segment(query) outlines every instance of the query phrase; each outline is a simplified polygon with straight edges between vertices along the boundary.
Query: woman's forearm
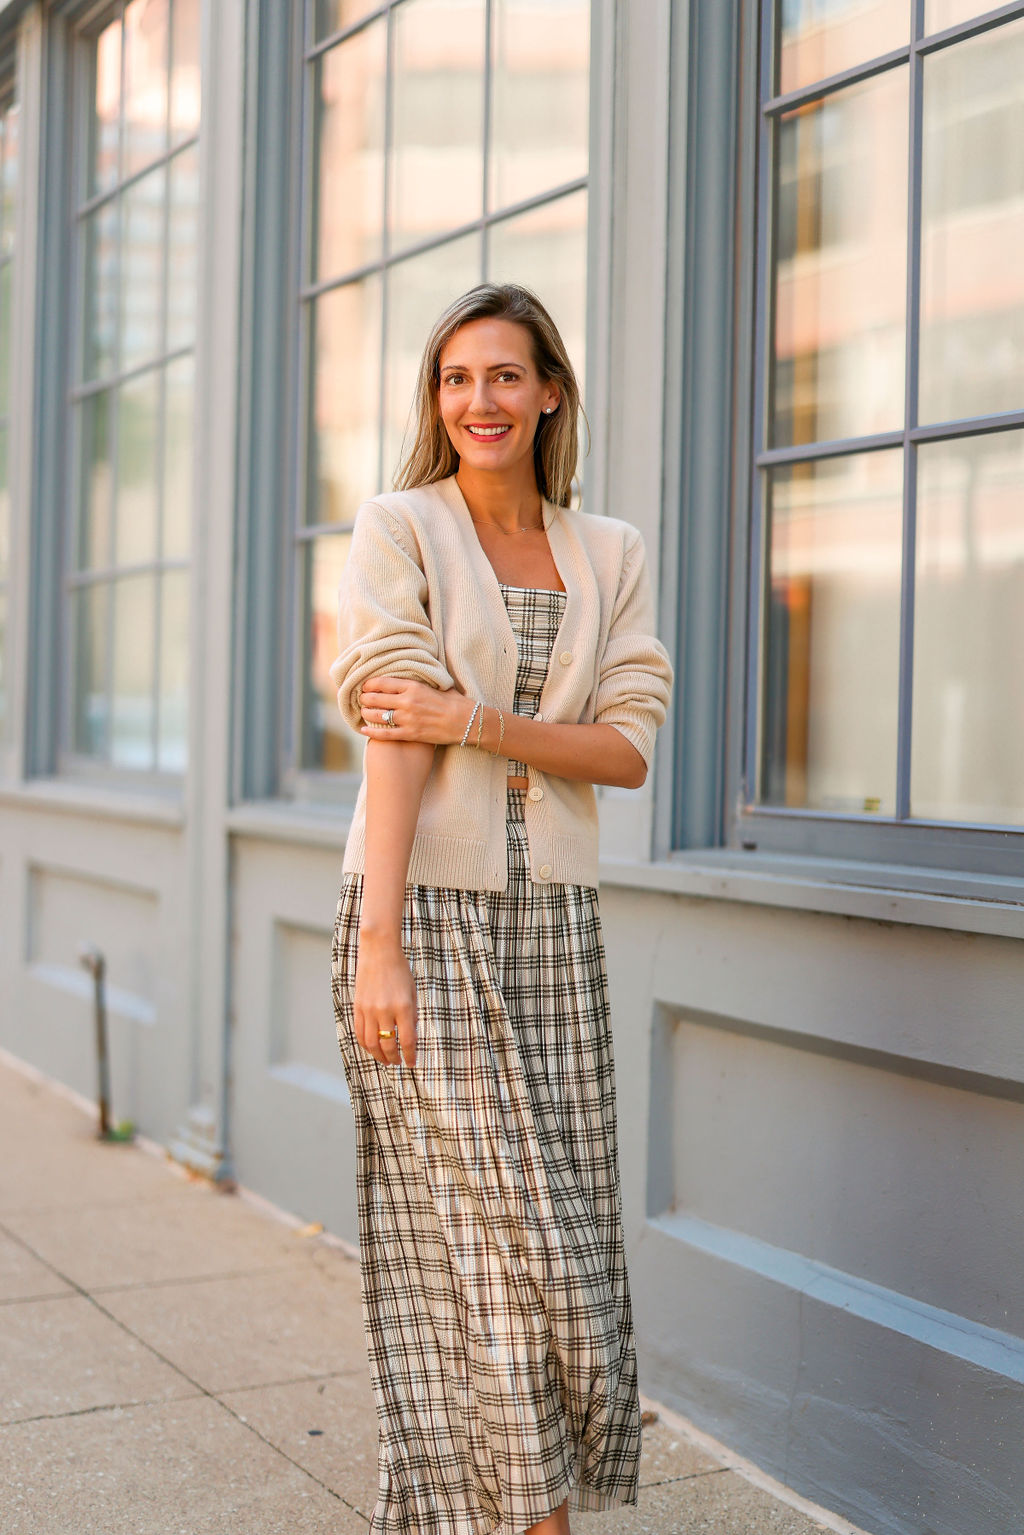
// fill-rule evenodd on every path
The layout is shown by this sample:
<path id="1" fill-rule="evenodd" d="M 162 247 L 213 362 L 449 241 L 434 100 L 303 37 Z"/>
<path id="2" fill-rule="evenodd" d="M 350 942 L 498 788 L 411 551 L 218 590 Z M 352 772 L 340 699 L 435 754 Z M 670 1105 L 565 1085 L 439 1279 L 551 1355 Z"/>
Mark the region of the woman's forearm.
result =
<path id="1" fill-rule="evenodd" d="M 541 721 L 504 712 L 504 732 L 501 741 L 501 756 L 521 761 L 551 775 L 598 784 L 633 788 L 641 786 L 646 778 L 646 765 L 641 753 L 611 724 L 564 724 Z M 498 746 L 500 727 L 497 709 L 489 706 L 485 709 L 481 748 L 493 752 Z"/>
<path id="2" fill-rule="evenodd" d="M 367 798 L 366 803 L 365 862 L 360 932 L 400 939 L 405 888 L 411 850 L 425 784 L 430 773 L 435 747 L 423 742 L 386 742 L 369 740 L 366 749 Z"/>

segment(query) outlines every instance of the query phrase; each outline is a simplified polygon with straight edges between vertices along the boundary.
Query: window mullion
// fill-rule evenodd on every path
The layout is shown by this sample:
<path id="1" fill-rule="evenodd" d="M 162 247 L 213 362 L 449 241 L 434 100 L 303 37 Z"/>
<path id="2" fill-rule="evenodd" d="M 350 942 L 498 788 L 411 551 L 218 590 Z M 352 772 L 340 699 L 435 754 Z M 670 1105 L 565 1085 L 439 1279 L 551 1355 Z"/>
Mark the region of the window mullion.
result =
<path id="1" fill-rule="evenodd" d="M 909 435 L 917 424 L 919 373 L 923 108 L 923 57 L 913 45 L 923 36 L 925 0 L 913 0 L 911 55 L 909 61 L 909 137 L 905 397 L 903 457 L 903 527 L 899 651 L 898 720 L 895 810 L 897 820 L 910 817 L 910 782 L 912 741 L 917 472 L 916 448 Z"/>

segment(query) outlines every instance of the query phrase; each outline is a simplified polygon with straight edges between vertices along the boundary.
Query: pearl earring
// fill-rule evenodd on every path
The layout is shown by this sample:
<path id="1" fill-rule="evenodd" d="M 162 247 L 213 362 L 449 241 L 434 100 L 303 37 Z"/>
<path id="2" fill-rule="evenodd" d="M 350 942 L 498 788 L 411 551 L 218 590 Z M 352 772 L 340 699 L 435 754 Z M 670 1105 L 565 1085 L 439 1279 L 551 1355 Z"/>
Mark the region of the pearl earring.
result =
<path id="1" fill-rule="evenodd" d="M 545 414 L 551 414 L 555 408 L 554 406 L 550 406 L 545 408 Z"/>

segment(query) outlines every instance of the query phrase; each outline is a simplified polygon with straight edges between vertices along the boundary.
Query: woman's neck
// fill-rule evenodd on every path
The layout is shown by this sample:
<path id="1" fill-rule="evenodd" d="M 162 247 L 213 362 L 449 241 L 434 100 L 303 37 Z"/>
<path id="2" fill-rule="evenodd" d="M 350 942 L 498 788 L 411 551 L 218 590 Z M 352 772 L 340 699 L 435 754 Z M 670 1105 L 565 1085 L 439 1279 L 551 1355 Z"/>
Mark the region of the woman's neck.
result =
<path id="1" fill-rule="evenodd" d="M 472 517 L 476 520 L 490 522 L 505 527 L 514 527 L 540 523 L 542 502 L 531 463 L 528 474 L 514 476 L 483 473 L 461 465 L 456 474 L 456 480 Z"/>

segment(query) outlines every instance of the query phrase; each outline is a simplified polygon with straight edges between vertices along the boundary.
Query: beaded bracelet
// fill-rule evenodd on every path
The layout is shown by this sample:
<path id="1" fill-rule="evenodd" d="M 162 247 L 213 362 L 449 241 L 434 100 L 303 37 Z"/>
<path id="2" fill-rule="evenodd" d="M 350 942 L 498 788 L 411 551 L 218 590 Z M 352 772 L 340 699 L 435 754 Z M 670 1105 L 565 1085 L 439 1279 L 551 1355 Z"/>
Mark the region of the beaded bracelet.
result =
<path id="1" fill-rule="evenodd" d="M 499 756 L 505 730 L 505 723 L 502 711 L 496 705 L 496 709 L 499 719 L 499 734 L 497 746 L 491 755 L 495 757 Z"/>
<path id="2" fill-rule="evenodd" d="M 481 705 L 478 722 L 476 739 L 475 744 L 476 749 L 480 749 L 482 739 L 482 735 L 485 717 L 485 707 Z"/>
<path id="3" fill-rule="evenodd" d="M 481 711 L 481 703 L 477 701 L 474 706 L 466 726 L 464 734 L 459 746 L 465 746 L 469 737 L 470 731 L 479 711 Z"/>

